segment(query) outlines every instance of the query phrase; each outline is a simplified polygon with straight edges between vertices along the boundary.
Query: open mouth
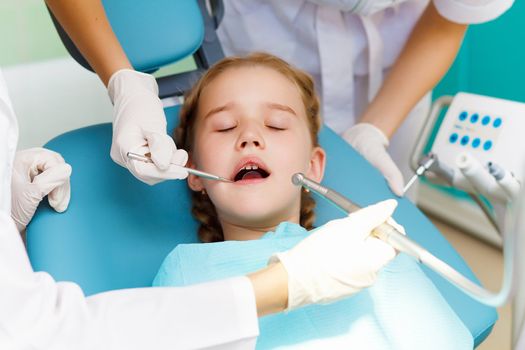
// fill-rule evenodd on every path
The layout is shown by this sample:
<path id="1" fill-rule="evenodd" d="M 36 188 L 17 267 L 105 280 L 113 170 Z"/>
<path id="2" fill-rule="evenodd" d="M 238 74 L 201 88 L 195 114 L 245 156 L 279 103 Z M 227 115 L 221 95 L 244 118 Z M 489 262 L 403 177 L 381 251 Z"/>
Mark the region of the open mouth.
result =
<path id="1" fill-rule="evenodd" d="M 243 181 L 241 180 L 262 179 L 266 178 L 271 174 L 260 165 L 253 163 L 246 163 L 243 167 L 239 169 L 234 178 L 234 182 Z"/>

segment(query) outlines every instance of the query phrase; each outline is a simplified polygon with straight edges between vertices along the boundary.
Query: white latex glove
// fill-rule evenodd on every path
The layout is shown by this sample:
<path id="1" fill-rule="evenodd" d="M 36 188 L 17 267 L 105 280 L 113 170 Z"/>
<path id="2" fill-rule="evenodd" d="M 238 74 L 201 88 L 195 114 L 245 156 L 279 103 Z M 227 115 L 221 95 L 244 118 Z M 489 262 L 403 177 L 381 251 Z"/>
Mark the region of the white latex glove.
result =
<path id="1" fill-rule="evenodd" d="M 343 138 L 351 145 L 368 161 L 381 172 L 386 179 L 392 191 L 399 196 L 403 195 L 404 180 L 401 172 L 385 149 L 390 145 L 388 139 L 380 129 L 371 124 L 365 123 L 357 123 L 342 134 Z"/>
<path id="2" fill-rule="evenodd" d="M 173 140 L 166 132 L 167 123 L 162 104 L 158 96 L 158 86 L 153 76 L 128 69 L 118 71 L 111 76 L 108 85 L 108 92 L 114 106 L 113 139 L 110 154 L 113 160 L 120 165 L 127 168 L 138 179 L 148 184 L 152 185 L 168 179 L 183 179 L 187 177 L 187 172 L 169 164 L 172 163 L 183 166 L 187 163 L 188 156 L 186 151 L 177 149 Z M 127 157 L 128 151 L 142 154 L 150 153 L 153 163 L 148 163 L 132 160 Z"/>
<path id="3" fill-rule="evenodd" d="M 362 289 L 371 286 L 375 281 L 379 270 L 395 257 L 396 253 L 392 247 L 376 238 L 369 235 L 372 230 L 389 219 L 397 205 L 396 200 L 387 200 L 360 210 L 343 219 L 333 220 L 322 226 L 289 251 L 276 254 L 271 257 L 269 263 L 281 262 L 288 273 L 288 310 L 314 303 L 326 303 L 338 300 L 356 293 Z M 404 233 L 403 228 L 390 219 L 389 223 L 393 224 Z"/>
<path id="4" fill-rule="evenodd" d="M 47 195 L 50 206 L 54 208 L 57 212 L 62 212 L 67 209 L 70 199 L 70 177 L 72 169 L 70 165 L 65 163 L 64 159 L 58 153 L 42 148 L 33 148 L 26 150 L 20 151 L 16 153 L 13 167 L 12 182 L 12 208 L 11 213 L 19 231 L 22 232 L 32 218 L 40 202 Z"/>

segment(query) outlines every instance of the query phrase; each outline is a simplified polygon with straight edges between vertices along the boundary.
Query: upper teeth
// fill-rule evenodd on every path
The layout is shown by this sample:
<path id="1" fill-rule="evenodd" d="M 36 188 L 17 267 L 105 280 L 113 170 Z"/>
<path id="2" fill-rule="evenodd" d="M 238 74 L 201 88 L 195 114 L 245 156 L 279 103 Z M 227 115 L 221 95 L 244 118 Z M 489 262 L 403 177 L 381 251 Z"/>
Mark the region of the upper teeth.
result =
<path id="1" fill-rule="evenodd" d="M 245 166 L 241 169 L 250 170 L 257 170 L 258 168 L 258 166 L 256 165 L 247 165 Z"/>

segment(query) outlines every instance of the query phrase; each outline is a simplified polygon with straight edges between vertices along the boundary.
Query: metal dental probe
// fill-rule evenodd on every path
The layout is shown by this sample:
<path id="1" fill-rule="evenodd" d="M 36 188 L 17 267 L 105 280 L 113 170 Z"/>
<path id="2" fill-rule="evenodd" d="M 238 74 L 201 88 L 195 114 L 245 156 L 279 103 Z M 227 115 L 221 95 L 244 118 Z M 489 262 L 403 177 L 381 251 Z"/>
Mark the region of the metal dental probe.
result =
<path id="1" fill-rule="evenodd" d="M 223 177 L 198 170 L 191 168 L 186 167 L 171 163 L 172 165 L 183 169 L 189 173 L 203 178 L 230 183 L 234 182 Z M 127 153 L 128 158 L 148 163 L 153 163 L 150 157 L 132 152 Z"/>

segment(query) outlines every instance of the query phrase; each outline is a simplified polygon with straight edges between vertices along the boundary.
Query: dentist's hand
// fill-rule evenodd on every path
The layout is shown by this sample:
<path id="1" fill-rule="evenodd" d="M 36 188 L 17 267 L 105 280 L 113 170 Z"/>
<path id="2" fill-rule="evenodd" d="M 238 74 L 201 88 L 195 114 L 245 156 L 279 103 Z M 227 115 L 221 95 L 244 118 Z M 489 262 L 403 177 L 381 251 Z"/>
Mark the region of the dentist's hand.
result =
<path id="1" fill-rule="evenodd" d="M 128 69 L 122 69 L 113 74 L 108 83 L 108 92 L 114 107 L 113 138 L 110 155 L 115 162 L 128 169 L 138 179 L 148 184 L 152 185 L 168 179 L 183 179 L 187 177 L 187 172 L 169 165 L 172 163 L 183 166 L 187 163 L 188 156 L 186 151 L 177 149 L 173 139 L 167 135 L 166 127 L 167 123 L 162 104 L 158 96 L 158 86 L 153 76 Z M 132 160 L 127 157 L 128 151 L 142 154 L 150 153 L 153 163 L 148 163 Z"/>
<path id="2" fill-rule="evenodd" d="M 387 200 L 360 210 L 343 219 L 333 220 L 322 226 L 289 251 L 276 254 L 271 257 L 269 263 L 281 262 L 288 274 L 288 310 L 314 303 L 325 303 L 335 301 L 358 292 L 362 289 L 371 286 L 375 281 L 379 270 L 395 257 L 396 253 L 392 247 L 377 238 L 370 236 L 372 230 L 389 219 L 389 223 L 394 225 L 403 232 L 403 228 L 396 224 L 390 217 L 397 205 L 396 200 Z"/>
<path id="3" fill-rule="evenodd" d="M 57 212 L 62 212 L 66 210 L 70 199 L 70 184 L 71 166 L 65 163 L 64 159 L 57 153 L 43 148 L 34 148 L 17 152 L 14 161 L 12 179 L 12 211 L 11 213 L 19 231 L 23 231 L 32 218 L 40 202 L 47 195 L 50 206 L 54 208 Z"/>
<path id="4" fill-rule="evenodd" d="M 366 159 L 384 175 L 392 191 L 399 196 L 403 195 L 404 180 L 401 172 L 385 149 L 390 145 L 388 139 L 380 129 L 369 123 L 358 123 L 343 133 L 343 138 L 351 145 Z"/>

